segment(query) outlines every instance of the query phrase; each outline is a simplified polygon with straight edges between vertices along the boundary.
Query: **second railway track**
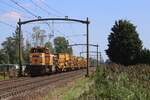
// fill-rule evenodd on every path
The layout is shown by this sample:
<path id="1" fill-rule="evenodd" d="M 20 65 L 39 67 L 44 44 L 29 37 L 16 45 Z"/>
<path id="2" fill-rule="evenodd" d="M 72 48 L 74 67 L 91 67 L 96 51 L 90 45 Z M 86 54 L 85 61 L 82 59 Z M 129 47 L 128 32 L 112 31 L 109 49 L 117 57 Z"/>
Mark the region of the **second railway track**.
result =
<path id="1" fill-rule="evenodd" d="M 78 70 L 74 71 L 63 73 L 53 75 L 49 76 L 38 77 L 32 78 L 28 78 L 30 79 L 25 78 L 25 80 L 21 79 L 17 80 L 19 81 L 16 80 L 11 83 L 10 84 L 7 80 L 8 84 L 3 84 L 3 86 L 0 82 L 1 86 L 0 84 L 0 99 L 4 99 L 8 98 L 7 99 L 25 92 L 36 89 L 43 86 L 51 84 L 60 82 L 61 81 L 71 80 L 71 79 L 83 76 L 83 73 L 85 73 L 85 70 Z"/>

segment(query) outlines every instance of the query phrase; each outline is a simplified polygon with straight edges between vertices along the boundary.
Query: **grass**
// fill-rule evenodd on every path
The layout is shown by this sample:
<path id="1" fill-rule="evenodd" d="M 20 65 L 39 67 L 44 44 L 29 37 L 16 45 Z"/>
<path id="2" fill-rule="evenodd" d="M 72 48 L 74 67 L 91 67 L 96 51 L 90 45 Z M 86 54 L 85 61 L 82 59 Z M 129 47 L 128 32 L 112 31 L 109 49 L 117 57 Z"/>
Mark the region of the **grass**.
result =
<path id="1" fill-rule="evenodd" d="M 150 100 L 150 66 L 144 65 L 130 66 L 126 67 L 118 65 L 111 65 L 107 66 L 101 66 L 98 68 L 94 77 L 94 84 L 90 89 L 90 90 L 78 98 L 78 100 L 112 100 Z"/>
<path id="2" fill-rule="evenodd" d="M 6 73 L 5 77 L 5 79 L 3 73 L 0 73 L 0 80 L 8 80 L 9 78 L 9 77 Z"/>
<path id="3" fill-rule="evenodd" d="M 91 86 L 93 83 L 94 82 L 90 80 L 92 79 L 86 78 L 80 78 L 82 79 L 78 79 L 73 82 L 70 83 L 61 88 L 58 88 L 51 92 L 49 92 L 49 93 L 45 98 L 44 96 L 44 100 L 77 100 L 80 95 L 87 91 L 89 91 L 90 84 Z"/>
<path id="4" fill-rule="evenodd" d="M 4 78 L 4 76 L 2 75 L 0 75 L 0 80 L 6 80 L 10 79 L 9 78 L 8 76 L 5 76 L 5 79 Z"/>
<path id="5" fill-rule="evenodd" d="M 146 65 L 125 66 L 123 66 L 114 64 L 112 65 L 106 65 L 98 67 L 95 74 L 90 78 L 88 78 L 76 80 L 73 82 L 65 86 L 66 87 L 59 88 L 51 92 L 50 92 L 48 96 L 43 99 L 46 100 L 150 100 L 150 66 Z"/>

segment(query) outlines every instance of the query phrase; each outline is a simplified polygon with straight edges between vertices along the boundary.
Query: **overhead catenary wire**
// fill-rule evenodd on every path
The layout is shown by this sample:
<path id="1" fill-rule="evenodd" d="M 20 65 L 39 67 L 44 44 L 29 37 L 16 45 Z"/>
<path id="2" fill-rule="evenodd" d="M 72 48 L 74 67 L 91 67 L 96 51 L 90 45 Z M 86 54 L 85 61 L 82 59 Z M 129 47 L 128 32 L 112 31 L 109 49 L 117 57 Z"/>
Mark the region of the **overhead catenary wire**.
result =
<path id="1" fill-rule="evenodd" d="M 40 6 L 32 0 L 31 1 L 31 3 L 38 8 L 47 13 L 47 14 L 51 16 L 51 15 L 55 15 L 53 14 L 47 10 Z M 48 26 L 51 31 L 51 28 L 50 23 L 46 22 L 42 22 L 44 23 Z M 56 15 L 54 16 L 58 17 L 60 16 Z M 52 30 L 52 35 L 54 33 Z M 41 1 L 42 3 L 44 2 L 42 1 Z M 53 21 L 52 23 L 54 23 Z"/>
<path id="2" fill-rule="evenodd" d="M 67 37 L 73 37 L 82 36 L 86 36 L 86 34 L 75 34 L 66 36 Z"/>
<path id="3" fill-rule="evenodd" d="M 13 6 L 2 0 L 0 2 L 0 3 L 5 5 L 9 7 L 9 8 L 13 8 L 17 14 L 18 10 L 22 12 L 24 10 L 20 9 L 19 9 Z M 0 11 L 4 13 L 10 12 L 8 11 L 5 9 L 6 10 L 2 9 Z M 21 17 L 26 18 L 30 18 L 32 17 L 23 16 L 25 15 L 21 14 Z"/>
<path id="4" fill-rule="evenodd" d="M 16 5 L 18 6 L 31 15 L 37 18 L 41 18 L 41 16 L 37 16 L 36 14 L 32 13 L 32 12 L 21 5 L 16 1 L 14 0 L 9 0 L 12 2 Z M 39 7 L 41 9 L 45 11 L 45 10 L 40 7 L 34 2 L 33 1 L 33 0 L 31 0 L 33 4 L 34 3 L 34 5 Z M 44 23 L 46 24 L 50 27 L 49 23 L 45 22 Z M 48 6 L 44 1 L 40 0 L 42 2 Z M 50 14 L 50 13 L 49 12 L 49 14 Z"/>
<path id="5" fill-rule="evenodd" d="M 21 8 L 28 13 L 33 16 L 37 18 L 41 18 L 41 16 L 37 16 L 37 15 L 33 13 L 29 10 L 22 6 L 17 2 L 14 0 L 9 0 L 12 2 L 16 5 Z M 50 27 L 49 23 L 45 22 L 44 23 L 46 24 Z"/>
<path id="6" fill-rule="evenodd" d="M 38 16 L 30 11 L 30 10 L 27 9 L 14 0 L 9 0 L 12 2 L 16 5 L 21 8 L 28 13 L 33 16 L 37 18 L 41 18 L 42 17 Z M 47 24 L 50 28 L 49 23 L 45 22 L 45 24 Z M 28 32 L 26 33 L 30 33 L 30 34 L 32 33 Z M 9 26 L 11 26 L 10 24 Z M 6 24 L 5 23 L 5 25 L 6 25 Z"/>
<path id="7" fill-rule="evenodd" d="M 0 21 L 0 23 L 1 23 L 12 28 L 16 28 L 16 27 L 3 21 Z"/>
<path id="8" fill-rule="evenodd" d="M 29 10 L 24 7 L 14 0 L 9 0 L 15 3 L 14 4 L 18 5 L 17 6 L 21 8 L 28 13 L 33 16 L 37 18 L 39 18 L 39 16 L 35 15 L 37 14 L 31 13 L 33 12 Z M 49 22 L 47 25 L 50 27 Z M 17 27 L 13 26 L 11 27 L 15 28 Z M 68 38 L 68 36 L 64 36 L 67 38 Z M 51 14 L 47 12 L 48 13 L 49 15 Z M 71 41 L 73 40 L 68 39 Z M 42 11 L 45 11 L 46 12 L 45 10 Z M 9 26 L 11 26 L 10 24 Z M 31 1 L 32 1 L 33 0 L 31 0 Z M 19 5 L 20 5 L 21 6 L 19 6 Z M 41 8 L 40 7 L 40 9 L 41 9 Z M 45 21 L 45 23 L 46 23 L 46 22 Z M 63 23 L 63 22 L 62 21 L 62 23 Z M 59 30 L 59 32 L 60 32 L 60 31 Z"/>
<path id="9" fill-rule="evenodd" d="M 34 14 L 29 10 L 22 6 L 17 2 L 13 0 L 9 0 L 11 1 L 23 9 L 28 13 L 33 16 L 37 18 L 41 18 L 41 16 L 36 16 L 38 15 Z M 33 1 L 33 0 L 30 1 L 34 4 L 34 5 L 38 7 L 49 14 L 51 13 L 47 11 L 46 10 L 39 6 L 34 2 Z M 50 24 L 47 22 L 42 22 L 47 25 L 48 25 L 48 26 L 50 30 Z"/>
<path id="10" fill-rule="evenodd" d="M 8 3 L 2 0 L 0 2 L 0 3 L 12 8 L 18 10 L 18 9 Z M 19 9 L 19 10 L 24 11 L 20 9 Z"/>
<path id="11" fill-rule="evenodd" d="M 40 9 L 44 12 L 45 12 L 49 15 L 52 16 L 50 15 L 55 15 L 53 14 L 47 10 L 36 3 L 32 0 L 30 0 L 32 4 L 36 7 Z M 56 16 L 57 16 L 57 15 L 56 14 Z"/>
<path id="12" fill-rule="evenodd" d="M 3 21 L 0 21 L 0 23 L 10 27 L 14 29 L 16 29 L 16 27 Z M 31 35 L 31 33 L 25 30 L 22 30 L 25 32 Z"/>
<path id="13" fill-rule="evenodd" d="M 53 8 L 44 1 L 42 0 L 38 0 L 42 2 L 40 3 L 42 3 L 48 8 L 52 10 L 58 14 L 63 15 L 63 13 Z M 70 24 L 75 22 L 54 22 L 53 21 L 53 25 L 55 23 L 55 24 L 59 23 L 57 24 L 64 23 L 62 24 L 66 23 L 69 23 Z"/>
<path id="14" fill-rule="evenodd" d="M 14 0 L 9 0 L 16 5 L 21 8 L 28 13 L 33 16 L 37 18 L 39 18 L 39 16 L 38 16 L 29 10 L 24 7 Z"/>
<path id="15" fill-rule="evenodd" d="M 66 34 L 64 34 L 65 32 L 61 30 L 61 32 L 59 30 L 55 28 L 55 29 L 57 33 L 61 33 L 62 36 L 69 40 L 70 42 L 74 43 L 74 41 L 72 39 L 70 39 L 70 37 L 85 36 L 85 34 L 73 34 L 73 35 L 66 35 Z M 67 23 L 67 24 L 72 24 L 67 22 L 60 22 L 60 23 Z M 53 24 L 58 23 L 53 21 Z M 64 27 L 64 25 L 63 26 L 62 25 L 59 28 Z M 59 35 L 55 33 L 56 35 Z M 75 22 L 72 22 L 75 23 Z M 72 28 L 69 28 L 72 29 Z M 58 22 L 59 23 L 59 22 Z M 54 28 L 54 27 L 53 27 Z"/>
<path id="16" fill-rule="evenodd" d="M 29 10 L 24 7 L 20 4 L 18 4 L 20 3 L 14 0 L 9 0 L 19 7 L 29 14 L 37 18 L 38 18 L 40 17 L 36 15 Z M 1 23 L 13 28 L 16 29 L 16 27 L 12 25 L 5 22 L 0 21 L 2 22 Z M 3 2 L 4 4 L 14 9 L 18 9 L 9 4 L 5 2 Z M 43 22 L 48 25 L 49 29 L 50 28 L 50 24 L 47 22 Z M 31 33 L 26 31 L 26 33 L 30 33 L 31 35 Z M 61 33 L 60 30 L 59 33 Z M 63 33 L 64 37 L 66 36 L 64 35 Z M 37 6 L 36 4 L 35 6 Z M 35 3 L 34 2 L 34 4 L 35 4 Z M 40 7 L 40 9 L 41 9 L 41 8 Z M 43 11 L 44 11 L 44 10 L 43 9 Z M 49 12 L 49 14 L 50 14 L 50 13 Z M 62 23 L 63 23 L 63 22 L 62 21 Z M 57 32 L 58 32 L 58 31 L 57 30 Z"/>
<path id="17" fill-rule="evenodd" d="M 10 27 L 14 29 L 16 29 L 16 26 L 10 24 L 0 20 L 0 23 Z M 31 33 L 26 30 L 22 30 L 25 32 L 31 34 Z"/>
<path id="18" fill-rule="evenodd" d="M 16 5 L 21 8 L 28 13 L 33 16 L 37 18 L 41 18 L 42 17 L 35 15 L 37 14 L 32 13 L 32 12 L 21 5 L 16 1 L 14 0 L 9 0 L 12 2 Z M 51 13 L 46 11 L 46 10 L 39 6 L 32 0 L 31 1 L 34 5 L 38 7 L 45 12 L 47 12 L 50 16 Z M 46 22 L 43 23 L 47 24 L 50 28 L 50 24 Z M 42 2 L 46 5 L 48 6 L 46 7 L 49 7 L 45 2 L 40 0 Z M 60 32 L 60 31 L 59 30 L 59 32 Z"/>
<path id="19" fill-rule="evenodd" d="M 56 13 L 62 15 L 63 15 L 63 13 L 55 9 L 42 0 L 38 0 L 48 8 L 52 10 Z"/>
<path id="20" fill-rule="evenodd" d="M 18 10 L 21 11 L 22 13 L 23 9 L 19 9 L 15 7 L 6 2 L 1 0 L 1 2 L 0 3 L 5 5 L 16 10 L 17 10 L 16 12 L 15 10 L 16 14 L 18 12 Z M 9 27 L 13 28 L 15 30 L 17 27 L 17 25 L 15 26 L 8 23 L 4 21 L 1 21 L 0 19 L 0 23 Z M 31 35 L 31 32 L 29 32 L 26 30 L 22 30 L 22 31 Z M 10 12 L 5 10 L 7 9 L 3 10 L 2 8 L 1 12 L 5 13 L 9 12 L 8 13 Z M 19 17 L 26 18 L 30 18 L 32 17 L 27 17 L 21 14 L 21 16 Z"/>
<path id="21" fill-rule="evenodd" d="M 0 8 L 0 12 L 4 13 L 5 14 L 9 14 L 10 12 Z M 21 18 L 31 18 L 29 17 L 28 17 L 21 15 Z M 15 13 L 17 13 L 16 11 Z"/>

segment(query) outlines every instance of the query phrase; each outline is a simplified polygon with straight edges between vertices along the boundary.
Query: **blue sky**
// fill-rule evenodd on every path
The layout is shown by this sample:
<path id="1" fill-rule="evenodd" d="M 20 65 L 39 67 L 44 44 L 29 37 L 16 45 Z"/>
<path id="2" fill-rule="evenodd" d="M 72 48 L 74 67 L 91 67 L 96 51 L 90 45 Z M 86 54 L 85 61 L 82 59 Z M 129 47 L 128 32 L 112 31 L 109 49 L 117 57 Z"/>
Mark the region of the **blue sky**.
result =
<path id="1" fill-rule="evenodd" d="M 107 38 L 110 32 L 110 30 L 115 21 L 116 20 L 121 19 L 125 19 L 129 20 L 134 24 L 137 26 L 137 30 L 139 34 L 140 38 L 143 42 L 144 47 L 148 48 L 149 50 L 150 46 L 150 27 L 149 29 L 150 23 L 150 19 L 149 21 L 150 15 L 149 11 L 150 9 L 150 5 L 149 7 L 150 1 L 148 0 L 41 0 L 44 2 L 48 5 L 49 5 L 49 9 L 46 5 L 42 4 L 40 0 L 32 0 L 36 3 L 41 7 L 47 10 L 51 13 L 51 15 L 43 11 L 37 7 L 33 5 L 33 3 L 29 0 L 13 0 L 16 1 L 30 11 L 35 14 L 44 18 L 45 17 L 54 17 L 58 16 L 60 17 L 69 16 L 69 18 L 87 19 L 86 18 L 88 16 L 91 22 L 90 27 L 90 43 L 97 44 L 101 45 L 100 46 L 100 51 L 101 51 L 104 58 L 105 59 L 107 59 L 107 57 L 104 50 L 107 49 Z M 0 0 L 0 21 L 4 21 L 14 26 L 16 26 L 19 17 L 23 20 L 27 20 L 29 18 L 31 19 L 36 17 L 34 17 L 23 10 L 11 2 L 11 0 Z M 82 34 L 86 31 L 85 30 L 83 25 L 74 23 L 70 24 L 57 24 L 50 30 L 46 25 L 38 23 L 34 23 L 36 24 L 31 24 L 23 26 L 23 30 L 27 30 L 31 32 L 33 26 L 37 25 L 44 29 L 49 33 L 49 31 L 54 30 L 57 35 L 63 35 L 67 36 L 73 34 Z M 0 33 L 1 40 L 0 38 L 0 43 L 5 40 L 6 37 L 16 30 L 6 25 L 0 23 Z M 77 37 L 72 37 L 68 38 L 70 42 L 70 44 L 75 43 L 85 43 L 85 37 L 83 36 L 79 36 Z M 75 46 L 74 51 L 78 55 L 80 51 L 84 51 L 85 47 L 76 47 Z M 24 33 L 25 38 L 26 37 L 30 37 L 30 35 L 26 33 Z M 92 51 L 95 48 L 91 48 Z"/>

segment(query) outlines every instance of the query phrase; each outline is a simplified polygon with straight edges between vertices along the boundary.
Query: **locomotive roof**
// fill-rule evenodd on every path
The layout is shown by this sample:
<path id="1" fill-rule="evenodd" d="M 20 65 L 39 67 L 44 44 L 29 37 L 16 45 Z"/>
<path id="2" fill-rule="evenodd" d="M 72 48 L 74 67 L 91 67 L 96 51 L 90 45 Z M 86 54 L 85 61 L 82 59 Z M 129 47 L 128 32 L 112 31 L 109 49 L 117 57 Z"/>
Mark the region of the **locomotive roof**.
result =
<path id="1" fill-rule="evenodd" d="M 49 49 L 47 47 L 43 47 L 37 46 L 39 47 L 33 47 L 30 49 Z"/>

